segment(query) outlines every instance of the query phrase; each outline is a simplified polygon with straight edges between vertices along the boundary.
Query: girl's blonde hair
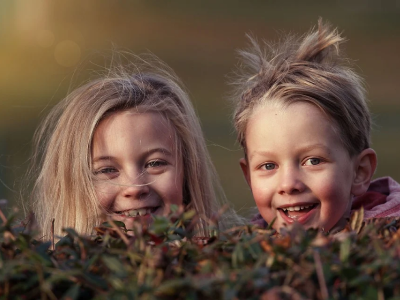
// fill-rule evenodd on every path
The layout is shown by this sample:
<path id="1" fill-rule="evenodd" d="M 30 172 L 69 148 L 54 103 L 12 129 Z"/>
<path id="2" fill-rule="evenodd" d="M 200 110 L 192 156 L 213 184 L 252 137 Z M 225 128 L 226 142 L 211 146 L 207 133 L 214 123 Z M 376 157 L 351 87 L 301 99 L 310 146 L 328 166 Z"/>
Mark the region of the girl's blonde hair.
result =
<path id="1" fill-rule="evenodd" d="M 256 107 L 272 101 L 287 105 L 299 101 L 305 101 L 317 106 L 331 119 L 338 134 L 350 155 L 354 155 L 369 147 L 371 120 L 370 113 L 366 103 L 365 94 L 361 78 L 346 65 L 346 60 L 339 50 L 339 46 L 344 40 L 336 30 L 331 28 L 320 19 L 316 30 L 312 29 L 309 33 L 301 37 L 289 36 L 276 46 L 267 44 L 267 49 L 262 49 L 254 39 L 250 38 L 252 46 L 250 50 L 240 52 L 243 59 L 241 75 L 236 82 L 237 86 L 237 92 L 234 98 L 237 104 L 234 114 L 234 123 L 238 136 L 238 140 L 246 152 L 246 129 L 248 121 Z"/>
<path id="2" fill-rule="evenodd" d="M 147 111 L 159 112 L 174 126 L 178 140 L 177 155 L 182 156 L 184 167 L 184 201 L 186 209 L 194 209 L 202 219 L 198 226 L 199 234 L 207 235 L 206 222 L 221 206 L 225 199 L 207 150 L 205 142 L 198 119 L 187 94 L 182 88 L 182 84 L 170 69 L 153 57 L 151 62 L 137 57 L 138 62 L 133 65 L 134 72 L 127 71 L 132 68 L 117 66 L 112 69 L 107 76 L 92 81 L 70 93 L 67 97 L 53 108 L 36 132 L 34 141 L 33 172 L 35 179 L 32 195 L 32 209 L 44 238 L 49 239 L 52 219 L 55 218 L 54 231 L 55 235 L 62 236 L 62 228 L 71 227 L 83 234 L 90 234 L 103 216 L 94 189 L 91 165 L 91 145 L 94 133 L 100 121 L 107 116 L 116 112 L 144 106 Z M 238 217 L 230 210 L 221 221 L 220 226 L 228 228 L 230 222 L 234 222 Z"/>

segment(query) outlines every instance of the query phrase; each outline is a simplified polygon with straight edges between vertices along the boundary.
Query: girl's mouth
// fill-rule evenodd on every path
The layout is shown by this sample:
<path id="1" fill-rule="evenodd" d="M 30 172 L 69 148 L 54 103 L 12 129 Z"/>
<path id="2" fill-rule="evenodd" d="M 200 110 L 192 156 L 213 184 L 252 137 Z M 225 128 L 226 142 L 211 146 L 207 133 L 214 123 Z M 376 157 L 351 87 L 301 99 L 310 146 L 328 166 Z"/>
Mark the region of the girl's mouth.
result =
<path id="1" fill-rule="evenodd" d="M 293 206 L 289 206 L 282 208 L 278 208 L 278 209 L 281 213 L 282 216 L 288 224 L 292 223 L 296 221 L 303 224 L 308 220 L 311 215 L 313 211 L 318 205 L 319 204 L 315 203 L 313 204 L 309 204 Z"/>
<path id="2" fill-rule="evenodd" d="M 141 217 L 149 215 L 155 212 L 159 207 L 159 206 L 155 207 L 152 207 L 136 209 L 129 210 L 123 211 L 117 211 L 114 213 L 125 217 Z"/>

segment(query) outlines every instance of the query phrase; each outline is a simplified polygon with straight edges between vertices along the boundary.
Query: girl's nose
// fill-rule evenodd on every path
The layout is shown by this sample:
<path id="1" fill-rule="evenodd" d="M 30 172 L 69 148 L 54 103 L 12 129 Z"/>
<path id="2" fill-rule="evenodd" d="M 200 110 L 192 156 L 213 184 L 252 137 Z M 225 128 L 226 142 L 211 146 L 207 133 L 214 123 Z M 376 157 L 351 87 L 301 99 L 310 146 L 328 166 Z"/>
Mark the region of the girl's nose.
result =
<path id="1" fill-rule="evenodd" d="M 304 191 L 305 189 L 305 185 L 303 181 L 302 180 L 301 175 L 297 169 L 293 167 L 289 167 L 287 168 L 281 168 L 281 172 L 279 180 L 278 192 L 282 195 L 286 194 L 291 195 L 300 193 Z"/>
<path id="2" fill-rule="evenodd" d="M 142 173 L 141 175 L 131 176 L 129 180 L 126 180 L 125 184 L 122 185 L 122 196 L 128 198 L 135 199 L 139 200 L 144 198 L 149 194 L 150 190 L 150 182 L 146 182 L 145 176 Z"/>

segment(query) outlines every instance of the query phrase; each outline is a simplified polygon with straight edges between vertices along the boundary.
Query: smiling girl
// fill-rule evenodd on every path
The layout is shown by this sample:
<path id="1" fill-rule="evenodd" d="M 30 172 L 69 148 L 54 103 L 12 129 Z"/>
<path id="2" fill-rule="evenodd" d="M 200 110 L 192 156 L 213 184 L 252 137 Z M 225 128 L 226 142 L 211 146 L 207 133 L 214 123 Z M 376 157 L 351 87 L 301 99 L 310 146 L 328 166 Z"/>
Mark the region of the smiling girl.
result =
<path id="1" fill-rule="evenodd" d="M 74 91 L 54 107 L 37 131 L 35 141 L 33 168 L 35 183 L 32 195 L 32 208 L 44 239 L 50 238 L 51 222 L 55 218 L 55 236 L 61 236 L 63 227 L 71 227 L 83 234 L 90 234 L 95 226 L 105 220 L 107 215 L 113 219 L 125 222 L 127 228 L 131 228 L 134 220 L 140 218 L 148 218 L 150 214 L 163 215 L 168 213 L 172 204 L 195 210 L 201 220 L 198 224 L 196 234 L 207 236 L 207 220 L 220 209 L 224 201 L 223 193 L 217 198 L 220 187 L 205 144 L 200 125 L 186 92 L 180 87 L 180 83 L 171 70 L 161 64 L 149 63 L 143 60 L 129 68 L 118 66 L 107 76 L 90 82 Z M 238 220 L 236 214 L 229 209 L 219 223 L 219 227 L 227 227 Z"/>
<path id="2" fill-rule="evenodd" d="M 326 231 L 337 231 L 344 227 L 352 209 L 364 206 L 366 218 L 394 216 L 400 216 L 400 186 L 392 179 L 388 177 L 370 183 L 377 164 L 376 154 L 370 147 L 370 137 L 371 117 L 367 106 L 361 78 L 345 65 L 345 59 L 339 51 L 343 38 L 334 30 L 320 20 L 318 28 L 299 38 L 289 37 L 279 46 L 268 46 L 271 56 L 252 39 L 253 49 L 241 52 L 244 59 L 243 65 L 249 69 L 250 73 L 242 77 L 238 88 L 237 103 L 234 119 L 239 141 L 243 148 L 245 156 L 240 162 L 241 169 L 250 187 L 260 214 L 257 220 L 263 219 L 267 224 L 275 220 L 273 227 L 277 229 L 296 222 L 308 227 L 321 228 Z"/>

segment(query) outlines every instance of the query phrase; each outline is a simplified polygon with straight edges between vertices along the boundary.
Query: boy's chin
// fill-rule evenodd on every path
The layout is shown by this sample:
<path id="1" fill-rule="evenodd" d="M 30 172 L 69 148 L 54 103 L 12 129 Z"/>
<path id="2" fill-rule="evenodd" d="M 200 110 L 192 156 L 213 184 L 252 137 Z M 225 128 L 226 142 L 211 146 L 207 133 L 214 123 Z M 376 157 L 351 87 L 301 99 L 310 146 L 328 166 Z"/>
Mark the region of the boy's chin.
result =
<path id="1" fill-rule="evenodd" d="M 325 233 L 328 233 L 333 234 L 342 231 L 346 226 L 348 222 L 348 218 L 343 217 L 336 223 L 332 226 L 323 222 L 312 222 L 304 224 L 295 221 L 290 224 L 288 224 L 284 222 L 276 222 L 276 224 L 274 224 L 273 228 L 280 232 L 284 231 L 288 229 L 290 230 L 293 226 L 301 226 L 305 229 L 312 229 L 310 228 L 318 229 Z"/>
<path id="2" fill-rule="evenodd" d="M 342 231 L 346 226 L 349 220 L 349 216 L 345 215 L 335 224 L 330 228 L 327 230 L 323 230 L 331 233 L 336 233 Z"/>

